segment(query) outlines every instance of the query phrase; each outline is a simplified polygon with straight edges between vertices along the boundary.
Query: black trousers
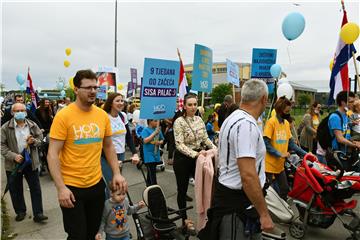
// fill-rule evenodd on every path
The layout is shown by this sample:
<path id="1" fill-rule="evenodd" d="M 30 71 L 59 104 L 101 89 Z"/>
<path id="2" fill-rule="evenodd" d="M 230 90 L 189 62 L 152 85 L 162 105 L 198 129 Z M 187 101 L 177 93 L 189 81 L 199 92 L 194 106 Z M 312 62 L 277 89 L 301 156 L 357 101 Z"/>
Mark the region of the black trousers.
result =
<path id="1" fill-rule="evenodd" d="M 177 201 L 179 209 L 180 209 L 186 208 L 186 196 L 188 188 L 189 180 L 190 176 L 194 176 L 195 174 L 196 160 L 197 159 L 191 158 L 181 153 L 177 150 L 175 150 L 173 168 L 175 173 L 177 185 Z M 180 214 L 182 214 L 183 220 L 187 219 L 187 215 L 185 210 Z"/>
<path id="2" fill-rule="evenodd" d="M 26 207 L 24 198 L 23 185 L 23 175 L 27 182 L 30 189 L 31 200 L 32 206 L 33 215 L 36 216 L 43 213 L 42 196 L 40 183 L 39 179 L 38 170 L 33 171 L 31 164 L 30 166 L 25 167 L 21 173 L 17 173 L 12 176 L 10 171 L 6 171 L 7 179 L 9 186 L 9 190 L 13 206 L 16 214 L 26 213 Z"/>
<path id="3" fill-rule="evenodd" d="M 102 214 L 104 206 L 105 196 L 105 184 L 102 179 L 97 184 L 91 187 L 87 188 L 80 188 L 69 186 L 67 186 L 73 193 L 76 201 L 73 203 L 75 208 L 67 208 L 61 207 L 63 218 L 65 232 L 68 234 L 68 240 L 82 240 L 95 239 L 95 236 L 98 231 L 101 221 Z"/>
<path id="4" fill-rule="evenodd" d="M 145 164 L 147 168 L 147 186 L 155 185 L 157 184 L 156 169 L 157 163 L 155 162 L 151 162 L 153 163 L 145 163 Z"/>
<path id="5" fill-rule="evenodd" d="M 278 192 L 280 197 L 285 200 L 287 200 L 287 195 L 289 191 L 289 187 L 285 170 L 284 170 L 278 174 L 270 173 L 266 173 L 266 176 L 268 184 L 271 185 L 274 183 L 276 183 L 275 187 L 274 189 Z"/>

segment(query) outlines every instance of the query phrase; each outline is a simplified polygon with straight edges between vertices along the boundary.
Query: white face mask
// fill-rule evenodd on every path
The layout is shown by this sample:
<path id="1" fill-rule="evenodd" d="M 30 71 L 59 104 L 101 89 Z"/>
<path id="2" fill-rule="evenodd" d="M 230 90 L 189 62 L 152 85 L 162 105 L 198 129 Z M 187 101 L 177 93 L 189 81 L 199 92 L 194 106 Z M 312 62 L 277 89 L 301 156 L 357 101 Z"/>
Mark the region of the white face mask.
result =
<path id="1" fill-rule="evenodd" d="M 314 110 L 315 115 L 316 114 L 319 114 L 319 110 Z"/>
<path id="2" fill-rule="evenodd" d="M 344 108 L 347 113 L 348 109 L 349 111 L 348 106 L 345 106 Z"/>

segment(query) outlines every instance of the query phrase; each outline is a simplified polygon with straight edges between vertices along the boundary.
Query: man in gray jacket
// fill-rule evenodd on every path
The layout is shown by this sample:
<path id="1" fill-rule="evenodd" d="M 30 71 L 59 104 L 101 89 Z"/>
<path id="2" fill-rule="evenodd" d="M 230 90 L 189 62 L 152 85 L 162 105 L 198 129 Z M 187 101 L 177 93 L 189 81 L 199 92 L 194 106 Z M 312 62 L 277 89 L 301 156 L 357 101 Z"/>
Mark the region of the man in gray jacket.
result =
<path id="1" fill-rule="evenodd" d="M 5 167 L 10 194 L 12 202 L 16 215 L 15 221 L 22 221 L 26 215 L 26 208 L 23 191 L 23 177 L 24 175 L 30 189 L 33 214 L 34 216 L 33 220 L 36 222 L 42 222 L 48 219 L 43 213 L 41 190 L 38 172 L 39 162 L 38 147 L 40 146 L 43 136 L 41 131 L 37 124 L 30 120 L 26 119 L 26 108 L 24 104 L 20 103 L 16 103 L 12 105 L 11 112 L 14 117 L 4 124 L 1 129 L 1 153 L 5 159 Z M 22 153 L 24 149 L 28 149 L 31 157 L 31 164 L 26 166 L 19 172 L 13 172 L 17 165 L 22 163 L 25 159 Z"/>

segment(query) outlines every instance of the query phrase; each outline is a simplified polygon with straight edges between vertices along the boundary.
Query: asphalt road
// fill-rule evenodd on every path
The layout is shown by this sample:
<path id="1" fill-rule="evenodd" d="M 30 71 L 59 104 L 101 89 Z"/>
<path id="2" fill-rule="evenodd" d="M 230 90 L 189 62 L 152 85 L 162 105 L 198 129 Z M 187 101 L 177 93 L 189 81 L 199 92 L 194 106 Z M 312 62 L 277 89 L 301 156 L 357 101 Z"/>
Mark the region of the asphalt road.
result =
<path id="1" fill-rule="evenodd" d="M 66 235 L 63 228 L 62 217 L 61 211 L 58 204 L 56 188 L 48 173 L 44 175 L 41 179 L 42 192 L 44 209 L 44 214 L 48 216 L 49 220 L 45 223 L 41 224 L 33 222 L 32 217 L 30 198 L 30 194 L 25 183 L 25 195 L 28 212 L 27 218 L 21 222 L 16 222 L 14 211 L 12 207 L 9 194 L 6 195 L 5 199 L 7 203 L 8 210 L 10 217 L 11 232 L 17 235 L 15 239 L 66 239 Z M 337 219 L 332 226 L 327 229 L 313 228 L 309 227 L 305 239 L 342 240 L 350 236 L 349 232 L 342 226 L 341 222 Z M 123 173 L 127 180 L 129 185 L 129 194 L 134 202 L 142 200 L 142 195 L 145 185 L 141 172 L 134 166 L 130 164 L 125 164 Z M 165 171 L 159 171 L 157 175 L 159 184 L 165 193 L 168 206 L 173 208 L 177 208 L 176 196 L 177 194 L 175 177 L 171 166 L 166 166 Z M 288 232 L 288 225 L 276 225 L 287 233 L 287 239 L 293 239 Z M 188 212 L 190 219 L 196 220 L 195 208 Z M 136 236 L 136 231 L 132 219 L 130 220 L 132 236 Z M 188 194 L 194 198 L 194 188 L 190 184 Z M 2 169 L 2 191 L 5 186 L 5 173 Z M 348 216 L 343 218 L 347 221 L 351 220 Z M 355 212 L 359 212 L 358 206 Z M 194 202 L 189 203 L 194 205 Z M 354 196 L 355 199 L 359 197 Z"/>

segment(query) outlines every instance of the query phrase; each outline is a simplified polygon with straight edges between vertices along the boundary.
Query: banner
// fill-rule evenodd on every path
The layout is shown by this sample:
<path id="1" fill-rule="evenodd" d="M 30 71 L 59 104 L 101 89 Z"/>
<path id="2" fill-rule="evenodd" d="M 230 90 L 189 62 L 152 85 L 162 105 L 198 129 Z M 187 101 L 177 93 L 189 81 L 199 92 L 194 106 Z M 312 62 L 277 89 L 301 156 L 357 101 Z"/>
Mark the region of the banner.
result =
<path id="1" fill-rule="evenodd" d="M 240 87 L 239 80 L 239 66 L 235 63 L 228 59 L 226 59 L 227 65 L 227 81 L 236 86 Z"/>
<path id="2" fill-rule="evenodd" d="M 100 84 L 99 89 L 96 96 L 98 99 L 106 100 L 107 98 L 107 86 L 105 85 L 101 85 Z"/>
<path id="3" fill-rule="evenodd" d="M 117 90 L 116 85 L 118 73 L 118 69 L 114 67 L 107 67 L 99 66 L 99 67 L 95 69 L 96 74 L 99 86 L 103 86 L 103 85 L 107 86 L 109 91 L 112 92 L 116 92 Z"/>
<path id="4" fill-rule="evenodd" d="M 131 82 L 137 84 L 137 69 L 133 68 L 130 68 L 131 78 Z"/>
<path id="5" fill-rule="evenodd" d="M 133 96 L 133 92 L 134 92 L 136 87 L 136 83 L 130 82 L 128 82 L 127 89 L 127 98 L 128 98 Z"/>
<path id="6" fill-rule="evenodd" d="M 276 59 L 277 51 L 276 49 L 265 49 L 253 48 L 252 56 L 251 77 L 252 78 L 272 78 L 270 71 L 270 67 L 274 64 L 276 63 Z"/>
<path id="7" fill-rule="evenodd" d="M 172 118 L 176 110 L 176 103 L 179 73 L 180 64 L 178 61 L 174 61 L 157 59 L 145 58 L 142 84 L 141 91 L 141 100 L 140 119 L 159 119 Z"/>
<path id="8" fill-rule="evenodd" d="M 212 50 L 209 48 L 195 43 L 194 59 L 192 77 L 192 89 L 197 91 L 206 92 L 211 92 L 212 90 Z"/>

